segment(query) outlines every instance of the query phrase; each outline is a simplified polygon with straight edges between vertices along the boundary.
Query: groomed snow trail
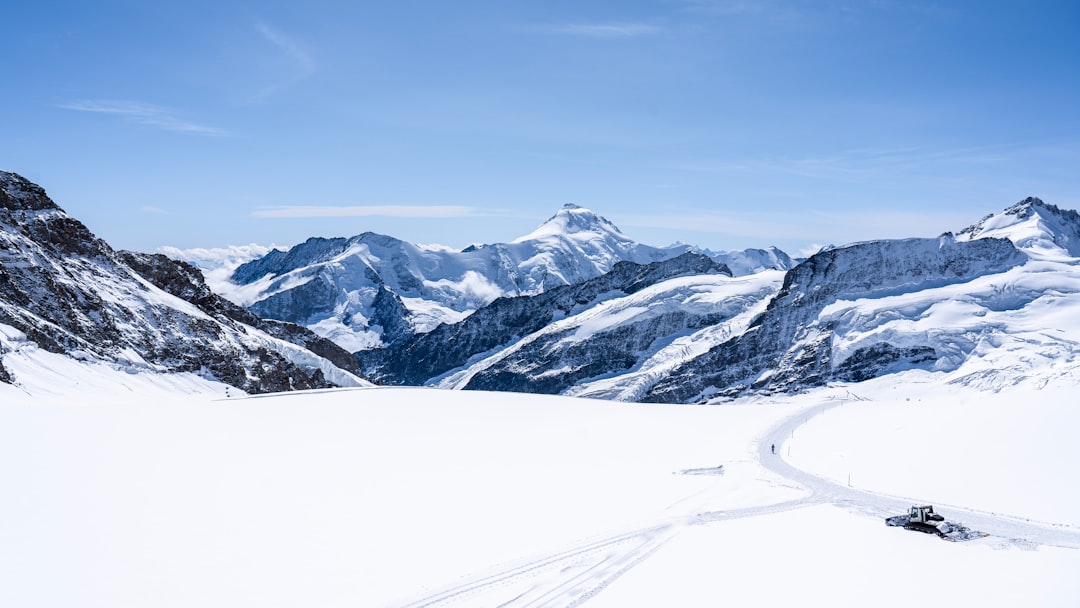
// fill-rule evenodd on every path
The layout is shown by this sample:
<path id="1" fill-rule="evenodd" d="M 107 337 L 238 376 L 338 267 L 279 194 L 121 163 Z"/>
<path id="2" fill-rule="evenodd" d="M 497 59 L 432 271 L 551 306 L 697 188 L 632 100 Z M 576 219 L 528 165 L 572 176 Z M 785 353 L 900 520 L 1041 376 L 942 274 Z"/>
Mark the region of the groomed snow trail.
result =
<path id="1" fill-rule="evenodd" d="M 854 513 L 880 519 L 906 511 L 910 505 L 923 500 L 892 496 L 844 486 L 796 468 L 783 459 L 783 446 L 799 426 L 830 409 L 842 405 L 846 401 L 830 401 L 798 412 L 782 420 L 758 439 L 756 461 L 765 469 L 806 490 L 807 496 L 788 501 L 719 511 L 710 511 L 661 519 L 647 526 L 588 541 L 558 552 L 499 567 L 406 604 L 396 604 L 396 608 L 430 608 L 476 606 L 507 608 L 572 608 L 583 605 L 620 577 L 653 555 L 678 534 L 690 528 L 717 522 L 756 517 L 823 504 L 835 505 Z M 991 534 L 987 541 L 1023 547 L 1042 545 L 1080 549 L 1080 529 L 948 505 L 940 504 L 938 510 L 970 527 Z"/>
<path id="2" fill-rule="evenodd" d="M 831 504 L 843 507 L 850 511 L 883 519 L 889 516 L 905 513 L 912 504 L 927 502 L 926 497 L 901 497 L 844 486 L 794 467 L 782 458 L 784 443 L 793 436 L 797 428 L 816 416 L 845 403 L 841 400 L 815 406 L 780 422 L 762 438 L 758 445 L 757 458 L 765 468 L 807 489 L 813 495 L 805 500 L 806 504 Z M 1026 546 L 1044 545 L 1080 549 L 1080 529 L 1053 523 L 1036 521 L 1016 516 L 987 512 L 954 505 L 934 502 L 935 510 L 951 521 L 959 521 L 971 528 L 990 534 L 996 541 Z M 771 445 L 776 445 L 776 454 L 771 453 Z"/>

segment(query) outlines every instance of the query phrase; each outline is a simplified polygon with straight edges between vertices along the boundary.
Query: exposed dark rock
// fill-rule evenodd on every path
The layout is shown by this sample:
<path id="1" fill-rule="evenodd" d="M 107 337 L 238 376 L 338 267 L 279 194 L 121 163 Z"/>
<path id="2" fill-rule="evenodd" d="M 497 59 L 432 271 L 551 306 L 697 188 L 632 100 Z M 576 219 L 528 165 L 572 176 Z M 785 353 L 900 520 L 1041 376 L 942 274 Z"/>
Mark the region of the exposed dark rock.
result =
<path id="1" fill-rule="evenodd" d="M 396 346 L 356 353 L 367 376 L 381 382 L 391 384 L 419 385 L 466 364 L 471 358 L 506 345 L 546 326 L 556 319 L 571 315 L 612 297 L 630 294 L 666 279 L 693 274 L 718 273 L 731 274 L 726 267 L 701 254 L 687 253 L 675 258 L 645 265 L 619 261 L 609 273 L 580 284 L 556 287 L 534 296 L 500 298 L 455 324 L 441 325 L 429 333 L 412 336 Z M 625 369 L 627 360 L 612 361 L 613 369 Z M 486 387 L 494 387 L 499 380 L 480 380 Z"/>
<path id="2" fill-rule="evenodd" d="M 0 171 L 0 322 L 15 327 L 41 348 L 54 353 L 71 354 L 154 371 L 191 372 L 215 379 L 252 393 L 330 386 L 320 370 L 305 371 L 269 347 L 267 339 L 248 335 L 261 321 L 254 315 L 212 294 L 196 268 L 158 255 L 118 253 L 57 206 L 41 188 L 14 174 Z M 205 314 L 194 314 L 186 305 L 180 307 L 167 293 L 189 302 Z M 18 382 L 6 369 L 0 381 Z"/>
<path id="3" fill-rule="evenodd" d="M 369 320 L 369 325 L 382 327 L 383 342 L 390 346 L 399 344 L 414 334 L 408 320 L 410 313 L 398 296 L 381 284 L 373 301 L 372 307 L 375 311 Z"/>
<path id="4" fill-rule="evenodd" d="M 349 240 L 344 238 L 325 238 L 313 237 L 287 251 L 273 250 L 264 256 L 241 265 L 234 272 L 232 279 L 239 284 L 249 284 L 267 275 L 276 276 L 319 262 L 329 260 L 345 251 L 349 244 Z"/>
<path id="5" fill-rule="evenodd" d="M 337 366 L 355 373 L 359 371 L 359 366 L 352 354 L 331 341 L 319 336 L 307 328 L 286 322 L 262 319 L 255 314 L 213 293 L 207 285 L 200 270 L 192 265 L 182 261 L 174 260 L 161 254 L 148 254 L 124 251 L 120 253 L 122 260 L 157 287 L 194 305 L 204 312 L 223 322 L 234 322 L 255 327 L 272 336 L 303 347 L 329 360 Z"/>
<path id="6" fill-rule="evenodd" d="M 565 336 L 576 330 L 549 334 L 519 349 L 509 356 L 473 375 L 464 388 L 479 390 L 504 390 L 533 393 L 560 394 L 582 381 L 622 373 L 641 363 L 641 353 L 650 352 L 657 341 L 666 341 L 676 336 L 720 322 L 725 318 L 721 314 L 694 315 L 684 311 L 673 311 L 668 314 L 652 317 L 643 322 L 630 325 L 621 325 L 607 331 L 598 332 L 587 340 L 564 340 Z"/>
<path id="7" fill-rule="evenodd" d="M 871 346 L 858 349 L 838 366 L 833 375 L 835 379 L 848 382 L 859 382 L 880 376 L 892 369 L 907 369 L 926 366 L 933 363 L 938 357 L 934 348 L 930 346 L 899 348 L 887 343 L 879 343 Z"/>
<path id="8" fill-rule="evenodd" d="M 319 270 L 315 270 L 315 276 L 302 285 L 275 294 L 251 305 L 249 309 L 260 317 L 292 322 L 303 325 L 315 316 L 333 314 L 339 293 L 331 278 Z"/>
<path id="9" fill-rule="evenodd" d="M 787 273 L 783 285 L 766 310 L 746 332 L 714 348 L 705 355 L 681 365 L 649 391 L 644 400 L 652 402 L 686 403 L 714 396 L 735 396 L 749 390 L 779 392 L 820 385 L 831 379 L 876 376 L 869 361 L 874 351 L 866 351 L 847 367 L 831 359 L 831 328 L 815 322 L 824 307 L 842 297 L 849 299 L 897 294 L 970 280 L 980 275 L 1004 271 L 1027 260 L 1010 241 L 1001 238 L 958 242 L 951 237 L 936 239 L 912 239 L 861 243 L 817 253 Z M 930 354 L 917 348 L 909 354 L 893 353 L 883 345 L 875 357 L 879 364 L 888 365 L 902 354 L 916 361 L 926 361 Z"/>

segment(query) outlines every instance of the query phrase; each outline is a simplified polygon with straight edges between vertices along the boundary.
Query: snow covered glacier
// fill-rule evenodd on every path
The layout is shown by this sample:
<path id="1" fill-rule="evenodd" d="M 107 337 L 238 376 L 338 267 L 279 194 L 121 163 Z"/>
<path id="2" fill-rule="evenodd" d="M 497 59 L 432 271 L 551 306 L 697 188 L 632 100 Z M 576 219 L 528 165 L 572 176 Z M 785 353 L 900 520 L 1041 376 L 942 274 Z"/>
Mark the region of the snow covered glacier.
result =
<path id="1" fill-rule="evenodd" d="M 797 264 L 773 249 L 710 256 L 691 247 L 656 249 L 634 244 L 605 219 L 578 207 L 566 207 L 531 235 L 508 244 L 433 253 L 383 236 L 365 235 L 335 242 L 312 241 L 240 268 L 236 278 L 281 288 L 250 307 L 270 316 L 289 316 L 273 307 L 291 308 L 317 332 L 329 323 L 341 326 L 323 335 L 338 338 L 347 326 L 351 340 L 362 334 L 372 338 L 357 355 L 366 374 L 383 383 L 551 393 L 636 401 L 691 402 L 755 393 L 791 392 L 835 382 L 852 382 L 914 368 L 954 374 L 954 381 L 988 385 L 1025 374 L 1015 364 L 1003 365 L 997 359 L 1011 349 L 1034 348 L 1038 356 L 1069 362 L 1079 337 L 1054 325 L 1057 313 L 1078 293 L 1076 259 L 1080 246 L 1079 215 L 1030 198 L 961 230 L 936 237 L 873 241 L 828 248 Z M 642 288 L 568 297 L 596 281 L 612 285 L 620 264 L 658 269 Z M 694 255 L 725 267 L 724 273 L 701 262 L 681 270 L 673 260 Z M 350 292 L 348 281 L 369 283 Z"/>

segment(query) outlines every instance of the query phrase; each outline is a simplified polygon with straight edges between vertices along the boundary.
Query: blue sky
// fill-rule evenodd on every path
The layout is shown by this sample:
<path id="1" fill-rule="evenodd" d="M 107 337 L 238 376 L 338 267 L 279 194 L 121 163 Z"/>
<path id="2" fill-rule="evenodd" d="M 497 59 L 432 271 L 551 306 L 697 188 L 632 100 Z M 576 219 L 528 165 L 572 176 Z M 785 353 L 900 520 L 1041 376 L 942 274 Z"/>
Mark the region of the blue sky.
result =
<path id="1" fill-rule="evenodd" d="M 130 1 L 64 2 L 40 0 L 4 7 L 1 167 L 39 182 L 62 207 L 116 247 L 152 252 L 159 246 L 210 247 L 250 243 L 292 245 L 310 236 L 347 236 L 371 230 L 415 242 L 455 246 L 510 240 L 527 233 L 567 202 L 592 208 L 640 242 L 661 246 L 678 240 L 717 250 L 776 245 L 794 254 L 819 244 L 937 234 L 962 228 L 1031 194 L 1073 210 L 1080 202 L 1080 2 L 805 1 L 793 0 L 453 1 L 162 2 Z"/>

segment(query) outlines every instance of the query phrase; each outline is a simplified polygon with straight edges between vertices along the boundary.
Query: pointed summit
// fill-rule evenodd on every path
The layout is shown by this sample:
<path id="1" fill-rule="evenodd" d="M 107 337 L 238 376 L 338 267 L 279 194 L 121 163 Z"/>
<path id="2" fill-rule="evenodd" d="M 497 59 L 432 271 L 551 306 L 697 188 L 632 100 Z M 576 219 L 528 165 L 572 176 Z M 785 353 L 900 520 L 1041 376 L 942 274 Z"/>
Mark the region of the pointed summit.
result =
<path id="1" fill-rule="evenodd" d="M 1006 214 L 1026 216 L 1031 212 L 1032 207 L 1041 207 L 1058 211 L 1056 206 L 1046 204 L 1043 200 L 1037 197 L 1029 196 L 1005 210 Z"/>
<path id="2" fill-rule="evenodd" d="M 622 233 L 617 226 L 605 218 L 588 209 L 568 202 L 560 210 L 531 233 L 515 240 L 515 243 L 545 239 L 551 237 L 563 237 L 572 238 L 576 240 L 598 238 L 605 240 L 611 239 L 622 242 L 633 242 Z"/>
<path id="3" fill-rule="evenodd" d="M 1072 257 L 1080 257 L 1080 215 L 1075 211 L 1061 209 L 1036 197 L 1027 197 L 1002 212 L 989 215 L 958 234 L 960 238 L 974 239 L 993 237 L 1010 239 L 1017 247 L 1035 257 L 1058 257 L 1065 255 Z"/>

